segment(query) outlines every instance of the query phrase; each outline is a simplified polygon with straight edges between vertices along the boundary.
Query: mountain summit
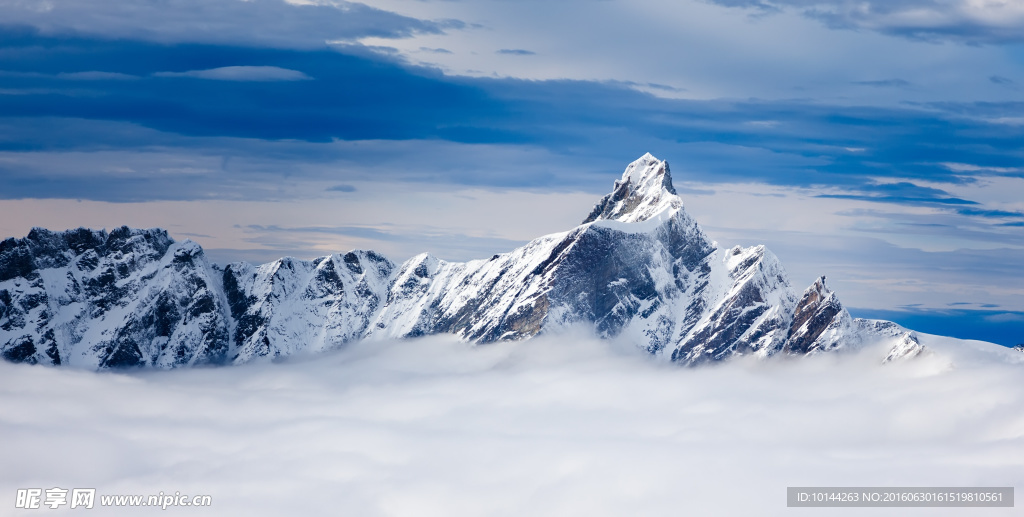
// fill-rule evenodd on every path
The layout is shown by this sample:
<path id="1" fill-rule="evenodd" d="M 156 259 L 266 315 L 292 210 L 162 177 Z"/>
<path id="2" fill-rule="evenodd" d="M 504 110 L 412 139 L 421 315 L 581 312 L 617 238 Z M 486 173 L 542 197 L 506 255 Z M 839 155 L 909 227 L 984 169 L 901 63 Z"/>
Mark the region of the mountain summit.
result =
<path id="1" fill-rule="evenodd" d="M 628 166 L 620 179 L 614 183 L 613 190 L 598 203 L 592 212 L 583 222 L 584 224 L 598 220 L 616 220 L 624 222 L 637 222 L 644 221 L 667 210 L 682 209 L 682 201 L 677 195 L 672 183 L 668 163 L 660 160 L 648 153 Z"/>
<path id="2" fill-rule="evenodd" d="M 585 326 L 601 337 L 624 339 L 662 360 L 692 365 L 739 356 L 806 355 L 882 343 L 886 347 L 885 361 L 918 355 L 923 349 L 915 334 L 892 323 L 851 318 L 821 278 L 799 297 L 778 258 L 763 246 L 719 250 L 685 209 L 672 184 L 668 163 L 647 154 L 630 164 L 581 225 L 565 232 L 540 237 L 517 249 L 486 259 L 455 264 L 423 253 L 399 265 L 372 251 L 356 251 L 304 261 L 287 257 L 264 265 L 234 263 L 222 268 L 210 264 L 196 242 L 173 242 L 163 230 L 116 229 L 110 233 L 83 229 L 61 232 L 33 229 L 26 238 L 0 241 L 0 354 L 9 361 L 100 368 L 123 367 L 169 368 L 205 364 L 238 364 L 256 359 L 331 349 L 355 340 L 412 337 L 446 332 L 475 343 L 523 339 L 564 328 Z"/>

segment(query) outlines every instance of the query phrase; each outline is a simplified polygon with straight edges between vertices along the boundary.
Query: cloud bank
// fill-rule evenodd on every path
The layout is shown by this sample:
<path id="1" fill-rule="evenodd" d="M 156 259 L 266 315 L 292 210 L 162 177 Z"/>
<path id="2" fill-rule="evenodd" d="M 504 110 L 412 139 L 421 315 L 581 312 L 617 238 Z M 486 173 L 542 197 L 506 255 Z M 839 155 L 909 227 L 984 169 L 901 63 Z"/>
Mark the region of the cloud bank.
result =
<path id="1" fill-rule="evenodd" d="M 4 439 L 0 493 L 12 499 L 18 487 L 95 487 L 100 494 L 175 492 L 213 495 L 210 509 L 190 508 L 195 515 L 417 515 L 752 515 L 786 515 L 785 486 L 1021 486 L 1024 439 L 1022 366 L 961 354 L 952 369 L 944 356 L 882 367 L 875 356 L 818 357 L 800 361 L 734 362 L 716 367 L 684 369 L 654 363 L 628 346 L 567 335 L 472 348 L 446 337 L 356 344 L 337 352 L 280 363 L 188 371 L 107 374 L 0 363 L 0 434 Z M 929 509 L 929 515 L 963 515 L 960 509 Z M 902 515 L 898 509 L 871 509 L 870 515 Z M 988 516 L 1012 515 L 1010 508 L 985 510 Z M 125 512 L 93 510 L 98 516 Z"/>

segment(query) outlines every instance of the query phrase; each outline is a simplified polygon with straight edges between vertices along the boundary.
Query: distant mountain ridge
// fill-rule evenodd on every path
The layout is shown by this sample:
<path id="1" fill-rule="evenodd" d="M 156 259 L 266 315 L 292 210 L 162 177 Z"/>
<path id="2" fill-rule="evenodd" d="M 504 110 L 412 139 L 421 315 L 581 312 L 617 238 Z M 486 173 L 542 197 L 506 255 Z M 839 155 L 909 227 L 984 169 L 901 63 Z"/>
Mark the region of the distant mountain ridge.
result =
<path id="1" fill-rule="evenodd" d="M 510 252 L 464 263 L 447 262 L 423 253 L 398 266 L 374 251 L 356 251 L 309 260 L 285 258 L 260 266 L 236 262 L 221 268 L 209 263 L 199 245 L 191 241 L 174 242 L 164 230 L 119 228 L 110 232 L 83 229 L 56 232 L 35 228 L 25 238 L 0 241 L 0 354 L 9 361 L 98 368 L 127 367 L 169 368 L 211 364 L 238 364 L 260 358 L 331 349 L 359 339 L 400 338 L 447 333 L 475 343 L 523 339 L 570 326 L 589 325 L 598 336 L 624 338 L 663 360 L 692 365 L 739 356 L 806 355 L 884 343 L 888 352 L 881 362 L 912 357 L 924 351 L 915 333 L 890 322 L 852 318 L 821 277 L 801 294 L 794 290 L 780 261 L 763 246 L 719 250 L 685 209 L 674 188 L 668 164 L 647 153 L 632 163 L 579 227 L 542 237 Z"/>

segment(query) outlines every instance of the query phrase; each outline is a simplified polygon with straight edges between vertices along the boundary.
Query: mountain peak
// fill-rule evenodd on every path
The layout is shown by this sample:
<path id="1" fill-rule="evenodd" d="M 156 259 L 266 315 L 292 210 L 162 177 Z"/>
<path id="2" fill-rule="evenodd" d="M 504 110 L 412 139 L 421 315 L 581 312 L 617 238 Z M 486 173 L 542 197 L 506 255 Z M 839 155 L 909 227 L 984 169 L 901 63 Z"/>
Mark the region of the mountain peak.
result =
<path id="1" fill-rule="evenodd" d="M 785 348 L 787 352 L 803 354 L 836 348 L 850 324 L 850 317 L 833 291 L 825 285 L 826 276 L 820 276 L 811 286 L 806 289 L 794 312 L 794 317 L 790 329 L 788 342 Z"/>
<path id="2" fill-rule="evenodd" d="M 631 182 L 647 191 L 656 190 L 664 187 L 670 194 L 676 194 L 672 181 L 668 163 L 655 157 L 649 153 L 645 154 L 627 166 L 619 183 Z"/>
<path id="3" fill-rule="evenodd" d="M 665 210 L 682 208 L 682 203 L 673 186 L 668 163 L 647 153 L 628 165 L 620 179 L 615 181 L 612 192 L 607 195 L 596 205 L 591 213 L 583 222 L 584 224 L 598 220 L 616 220 L 624 222 L 640 222 L 651 218 Z"/>

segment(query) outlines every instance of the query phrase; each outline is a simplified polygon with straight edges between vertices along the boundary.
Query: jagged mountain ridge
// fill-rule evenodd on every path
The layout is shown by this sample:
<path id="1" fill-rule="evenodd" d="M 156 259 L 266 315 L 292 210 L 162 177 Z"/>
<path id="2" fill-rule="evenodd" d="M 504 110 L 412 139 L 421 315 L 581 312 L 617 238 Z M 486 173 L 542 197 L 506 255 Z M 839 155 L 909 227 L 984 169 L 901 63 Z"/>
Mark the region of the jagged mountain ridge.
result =
<path id="1" fill-rule="evenodd" d="M 799 297 L 779 260 L 763 246 L 720 250 L 686 211 L 673 186 L 668 163 L 647 154 L 630 164 L 581 225 L 569 231 L 541 237 L 518 249 L 483 260 L 454 264 L 423 253 L 399 265 L 372 251 L 354 251 L 307 261 L 288 258 L 257 266 L 237 262 L 222 268 L 210 264 L 197 243 L 173 241 L 164 230 L 120 228 L 110 232 L 81 229 L 62 232 L 33 229 L 26 238 L 0 242 L 0 352 L 8 361 L 71 365 L 97 368 L 143 366 L 163 368 L 208 364 L 243 363 L 258 358 L 330 349 L 358 339 L 403 338 L 447 332 L 476 343 L 523 339 L 569 326 L 587 325 L 601 337 L 620 337 L 665 360 L 692 365 L 739 355 L 814 354 L 882 341 L 891 344 L 885 361 L 916 355 L 923 350 L 915 334 L 892 323 L 853 319 L 821 278 Z"/>

